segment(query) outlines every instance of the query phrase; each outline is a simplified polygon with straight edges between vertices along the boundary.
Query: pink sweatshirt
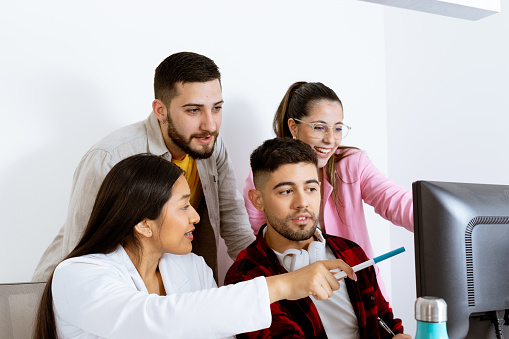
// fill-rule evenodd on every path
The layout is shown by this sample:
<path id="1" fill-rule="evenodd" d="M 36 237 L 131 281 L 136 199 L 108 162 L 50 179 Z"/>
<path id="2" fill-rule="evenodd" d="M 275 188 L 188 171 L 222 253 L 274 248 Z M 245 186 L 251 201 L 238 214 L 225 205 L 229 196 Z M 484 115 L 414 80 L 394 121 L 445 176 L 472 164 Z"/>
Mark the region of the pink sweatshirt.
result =
<path id="1" fill-rule="evenodd" d="M 362 247 L 369 258 L 374 258 L 363 209 L 363 201 L 374 207 L 376 213 L 396 225 L 404 227 L 413 233 L 413 209 L 412 192 L 405 189 L 401 186 L 397 185 L 378 170 L 369 159 L 365 151 L 350 150 L 353 154 L 341 160 L 336 166 L 336 172 L 338 185 L 338 192 L 342 205 L 340 209 L 341 219 L 337 213 L 332 196 L 332 185 L 324 179 L 324 210 L 322 211 L 325 233 L 345 238 L 354 241 Z M 253 230 L 257 233 L 260 227 L 266 223 L 264 214 L 256 209 L 249 200 L 248 191 L 254 188 L 252 171 L 246 180 L 246 185 L 243 192 L 246 207 Z"/>

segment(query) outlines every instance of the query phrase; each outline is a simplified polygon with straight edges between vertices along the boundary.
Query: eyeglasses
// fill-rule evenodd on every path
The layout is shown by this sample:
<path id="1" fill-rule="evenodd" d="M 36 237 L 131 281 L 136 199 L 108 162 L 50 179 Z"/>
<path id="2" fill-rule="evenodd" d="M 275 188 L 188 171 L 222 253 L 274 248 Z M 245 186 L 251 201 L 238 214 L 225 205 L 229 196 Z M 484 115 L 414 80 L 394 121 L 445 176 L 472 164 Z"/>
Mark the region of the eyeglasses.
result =
<path id="1" fill-rule="evenodd" d="M 303 121 L 302 120 L 293 118 L 293 120 L 303 123 L 311 127 L 313 132 L 312 136 L 313 138 L 322 139 L 328 134 L 330 135 L 331 128 L 327 124 L 321 123 L 311 123 Z M 333 136 L 336 140 L 340 140 L 346 138 L 351 128 L 351 127 L 346 125 L 342 123 L 339 123 L 334 126 L 332 130 L 333 132 Z"/>

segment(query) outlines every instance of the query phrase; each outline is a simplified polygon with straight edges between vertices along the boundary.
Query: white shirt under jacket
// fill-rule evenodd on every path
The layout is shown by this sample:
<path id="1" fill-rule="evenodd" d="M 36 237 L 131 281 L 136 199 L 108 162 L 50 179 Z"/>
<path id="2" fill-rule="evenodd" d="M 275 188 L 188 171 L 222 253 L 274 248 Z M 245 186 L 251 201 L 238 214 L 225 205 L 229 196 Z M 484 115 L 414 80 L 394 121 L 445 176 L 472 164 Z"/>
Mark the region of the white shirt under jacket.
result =
<path id="1" fill-rule="evenodd" d="M 97 254 L 68 259 L 58 265 L 53 276 L 52 290 L 55 316 L 59 338 L 137 338 L 224 338 L 235 334 L 269 327 L 271 323 L 270 301 L 265 278 L 261 277 L 249 281 L 217 288 L 211 269 L 205 263 L 203 258 L 191 253 L 186 255 L 165 254 L 158 263 L 167 296 L 149 294 L 140 276 L 123 247 L 119 246 L 117 250 L 109 254 Z"/>

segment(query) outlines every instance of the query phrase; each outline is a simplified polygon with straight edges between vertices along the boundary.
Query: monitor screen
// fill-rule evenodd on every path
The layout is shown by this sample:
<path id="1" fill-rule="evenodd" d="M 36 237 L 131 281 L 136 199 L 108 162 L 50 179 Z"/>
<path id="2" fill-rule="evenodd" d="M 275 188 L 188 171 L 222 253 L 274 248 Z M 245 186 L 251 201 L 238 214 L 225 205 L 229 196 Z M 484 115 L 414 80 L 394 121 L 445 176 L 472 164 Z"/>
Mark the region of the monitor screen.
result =
<path id="1" fill-rule="evenodd" d="M 431 296 L 443 298 L 447 304 L 447 329 L 450 338 L 495 338 L 495 326 L 487 318 L 495 315 L 508 325 L 509 293 L 509 186 L 499 185 L 422 181 L 413 182 L 416 276 L 417 296 Z M 504 332 L 508 333 L 508 326 L 500 326 Z"/>

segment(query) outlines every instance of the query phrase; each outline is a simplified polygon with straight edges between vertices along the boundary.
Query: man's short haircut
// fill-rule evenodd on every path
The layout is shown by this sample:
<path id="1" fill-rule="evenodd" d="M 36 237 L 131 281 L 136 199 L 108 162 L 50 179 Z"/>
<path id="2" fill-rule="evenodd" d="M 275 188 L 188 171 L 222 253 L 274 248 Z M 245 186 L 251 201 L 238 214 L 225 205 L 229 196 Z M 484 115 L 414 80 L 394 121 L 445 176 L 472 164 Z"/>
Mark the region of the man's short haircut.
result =
<path id="1" fill-rule="evenodd" d="M 205 56 L 196 53 L 188 52 L 180 52 L 171 55 L 161 62 L 155 71 L 154 82 L 154 86 L 155 98 L 160 100 L 168 107 L 172 98 L 178 95 L 175 84 L 180 83 L 205 82 L 217 79 L 220 81 L 221 75 L 219 69 L 213 60 Z"/>
<path id="2" fill-rule="evenodd" d="M 251 153 L 250 160 L 251 167 L 253 174 L 253 178 L 256 189 L 260 189 L 264 185 L 270 174 L 275 171 L 280 167 L 287 164 L 308 163 L 316 166 L 318 171 L 317 156 L 311 146 L 297 139 L 285 138 L 275 138 L 267 140 L 260 146 Z"/>

